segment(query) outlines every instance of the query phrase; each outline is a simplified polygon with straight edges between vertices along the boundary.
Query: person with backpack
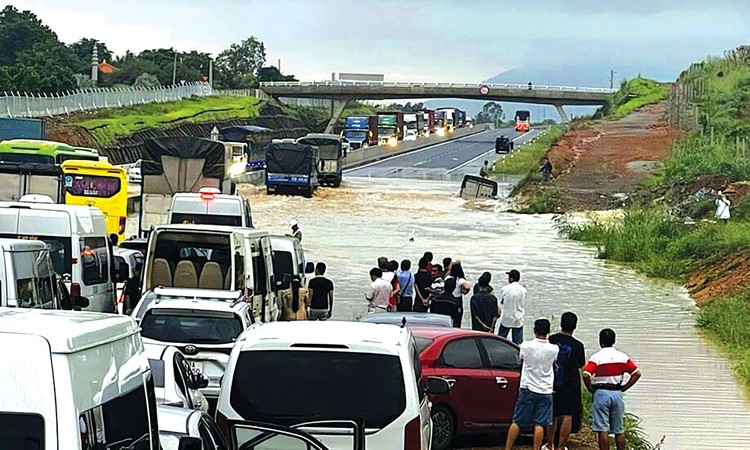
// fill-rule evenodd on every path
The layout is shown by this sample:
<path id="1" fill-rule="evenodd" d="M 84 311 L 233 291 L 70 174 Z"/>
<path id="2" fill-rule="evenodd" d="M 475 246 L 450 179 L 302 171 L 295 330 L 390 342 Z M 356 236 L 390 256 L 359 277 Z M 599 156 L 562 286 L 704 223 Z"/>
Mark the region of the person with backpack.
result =
<path id="1" fill-rule="evenodd" d="M 584 344 L 573 337 L 573 333 L 577 326 L 578 318 L 574 312 L 565 312 L 561 318 L 561 332 L 550 336 L 549 342 L 558 346 L 559 350 L 555 368 L 554 381 L 553 408 L 553 421 L 551 426 L 547 428 L 547 443 L 542 449 L 552 450 L 556 449 L 565 450 L 571 433 L 576 433 L 580 428 L 580 419 L 582 411 L 581 392 L 581 371 L 586 361 Z M 555 445 L 555 435 L 559 428 L 559 443 Z"/>
<path id="2" fill-rule="evenodd" d="M 414 274 L 410 271 L 411 267 L 411 261 L 405 258 L 400 265 L 400 269 L 397 273 L 398 281 L 400 286 L 400 290 L 398 296 L 397 311 L 401 311 L 408 312 L 412 311 L 414 302 L 414 296 L 415 278 Z"/>

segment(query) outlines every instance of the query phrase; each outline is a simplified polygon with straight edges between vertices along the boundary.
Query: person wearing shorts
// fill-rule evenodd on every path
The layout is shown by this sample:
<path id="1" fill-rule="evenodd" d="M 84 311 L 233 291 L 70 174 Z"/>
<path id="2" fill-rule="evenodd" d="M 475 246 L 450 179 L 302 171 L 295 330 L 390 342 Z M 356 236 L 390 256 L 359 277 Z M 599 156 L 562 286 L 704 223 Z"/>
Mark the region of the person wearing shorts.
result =
<path id="1" fill-rule="evenodd" d="M 598 434 L 599 450 L 610 450 L 610 434 L 614 434 L 617 450 L 625 450 L 624 420 L 625 408 L 623 393 L 630 389 L 641 378 L 641 374 L 636 364 L 624 353 L 614 348 L 616 333 L 610 329 L 602 329 L 599 335 L 600 350 L 590 357 L 584 368 L 583 377 L 586 388 L 594 394 L 591 410 L 593 431 Z M 626 382 L 625 374 L 629 375 Z"/>
<path id="2" fill-rule="evenodd" d="M 550 323 L 548 319 L 541 318 L 534 321 L 534 331 L 535 339 L 523 342 L 520 346 L 520 356 L 523 362 L 520 383 L 520 389 L 514 412 L 513 423 L 509 429 L 506 444 L 506 450 L 511 450 L 522 428 L 534 428 L 533 450 L 540 450 L 544 436 L 545 427 L 552 425 L 554 373 L 554 365 L 559 351 L 559 347 L 548 342 L 547 337 L 550 331 Z"/>

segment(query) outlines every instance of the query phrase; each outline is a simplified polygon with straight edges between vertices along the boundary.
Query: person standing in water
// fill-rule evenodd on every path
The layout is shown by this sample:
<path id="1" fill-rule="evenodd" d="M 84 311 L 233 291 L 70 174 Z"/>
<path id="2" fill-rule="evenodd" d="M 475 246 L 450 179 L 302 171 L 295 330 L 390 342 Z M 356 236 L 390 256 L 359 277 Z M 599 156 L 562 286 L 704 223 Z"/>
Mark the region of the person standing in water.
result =
<path id="1" fill-rule="evenodd" d="M 290 228 L 291 226 L 292 236 L 295 237 L 301 244 L 302 240 L 302 233 L 299 227 L 299 223 L 296 219 L 292 219 L 289 223 Z"/>

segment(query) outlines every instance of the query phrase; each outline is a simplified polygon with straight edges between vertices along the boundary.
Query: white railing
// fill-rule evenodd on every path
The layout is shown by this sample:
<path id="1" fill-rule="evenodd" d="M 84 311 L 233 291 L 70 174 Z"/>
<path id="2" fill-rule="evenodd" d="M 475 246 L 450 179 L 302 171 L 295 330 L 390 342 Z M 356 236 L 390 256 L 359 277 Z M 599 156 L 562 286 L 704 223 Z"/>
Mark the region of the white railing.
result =
<path id="1" fill-rule="evenodd" d="M 320 86 L 343 87 L 351 86 L 372 87 L 415 87 L 438 88 L 473 88 L 478 89 L 482 86 L 486 86 L 491 89 L 495 88 L 500 89 L 516 89 L 529 90 L 529 84 L 504 84 L 482 83 L 445 83 L 423 82 L 401 82 L 379 81 L 355 81 L 328 80 L 324 81 L 300 82 L 266 82 L 260 83 L 261 88 L 266 87 L 316 87 Z M 617 91 L 616 89 L 593 87 L 559 86 L 541 85 L 536 85 L 532 84 L 532 90 L 539 91 L 558 91 L 608 93 L 613 93 Z"/>
<path id="2" fill-rule="evenodd" d="M 14 92 L 7 92 L 0 94 L 0 117 L 46 117 L 107 108 L 121 107 L 156 102 L 165 102 L 176 101 L 196 96 L 208 96 L 213 95 L 213 90 L 207 83 L 186 83 L 188 84 L 154 88 L 93 88 L 54 94 L 34 94 Z"/>

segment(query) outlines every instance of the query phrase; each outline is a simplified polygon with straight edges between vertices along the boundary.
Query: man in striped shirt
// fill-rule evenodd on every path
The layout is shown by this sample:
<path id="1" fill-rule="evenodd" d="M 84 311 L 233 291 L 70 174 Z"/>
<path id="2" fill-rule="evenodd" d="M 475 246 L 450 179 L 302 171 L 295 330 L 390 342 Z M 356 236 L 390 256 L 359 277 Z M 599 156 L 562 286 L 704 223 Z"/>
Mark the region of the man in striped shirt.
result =
<path id="1" fill-rule="evenodd" d="M 610 329 L 602 329 L 599 335 L 600 351 L 592 355 L 584 367 L 583 374 L 584 382 L 588 390 L 594 394 L 591 412 L 594 431 L 598 433 L 599 450 L 610 450 L 610 433 L 615 435 L 617 450 L 625 450 L 625 441 L 623 421 L 625 410 L 623 392 L 627 391 L 641 378 L 641 374 L 635 363 L 624 353 L 614 348 L 616 333 Z M 629 375 L 625 382 L 625 374 Z"/>

